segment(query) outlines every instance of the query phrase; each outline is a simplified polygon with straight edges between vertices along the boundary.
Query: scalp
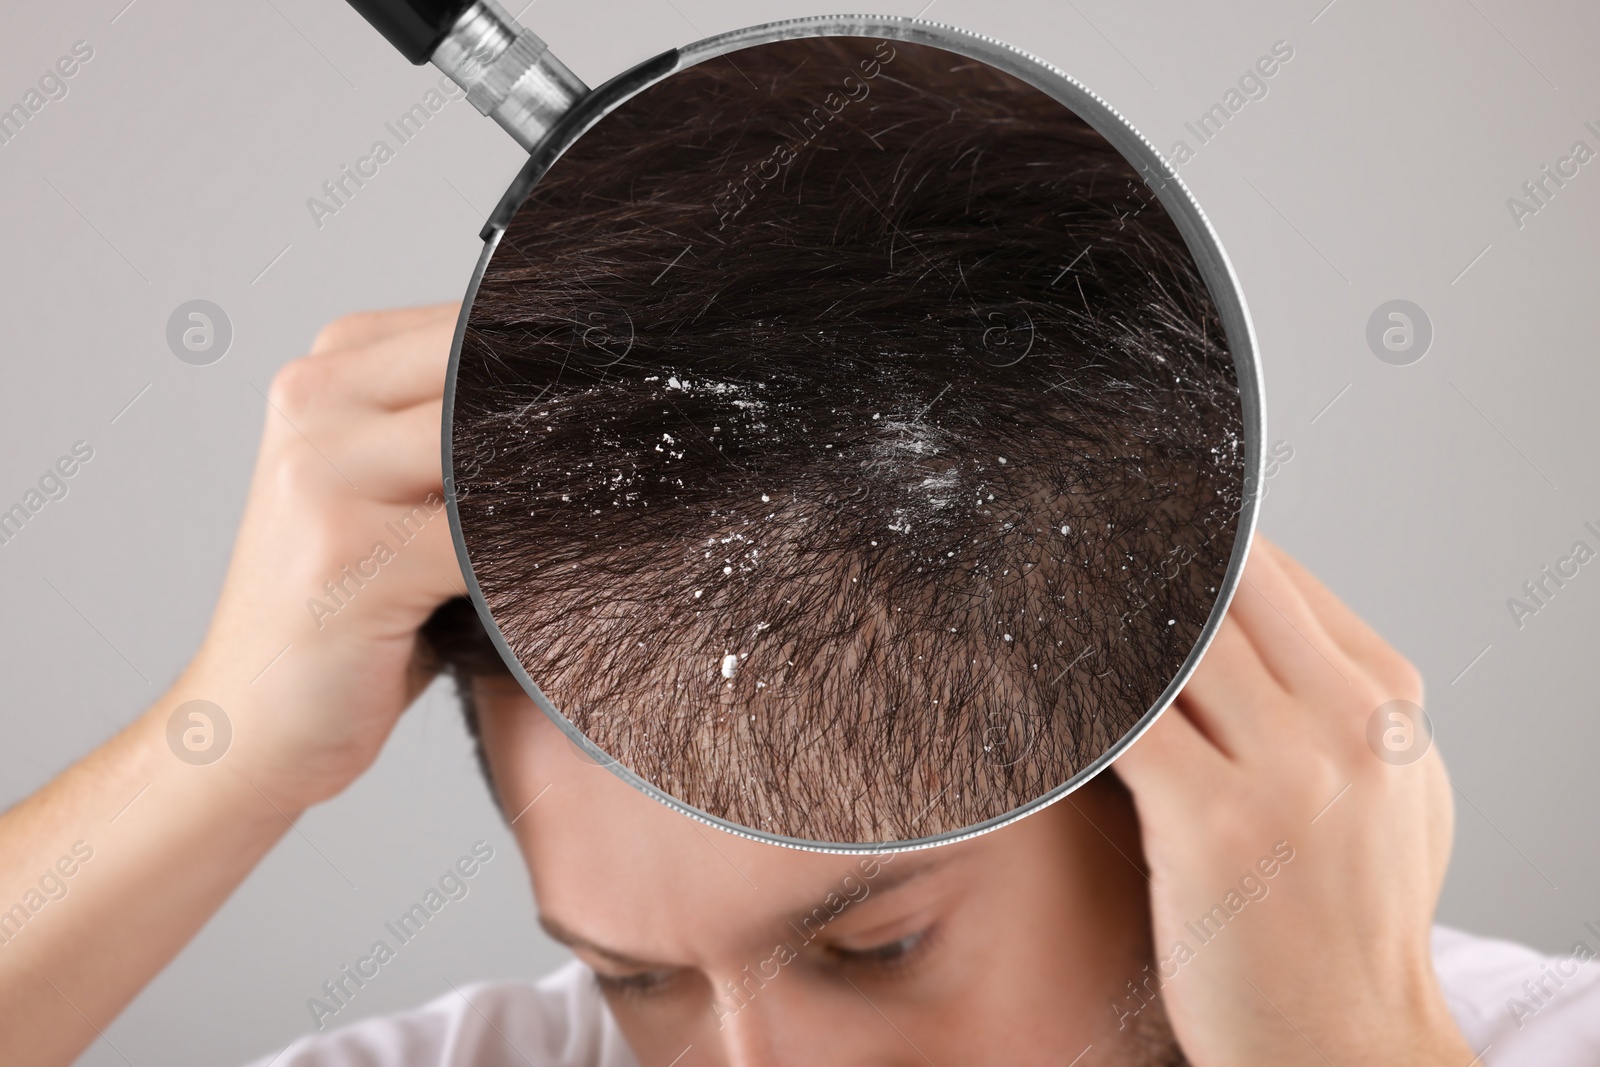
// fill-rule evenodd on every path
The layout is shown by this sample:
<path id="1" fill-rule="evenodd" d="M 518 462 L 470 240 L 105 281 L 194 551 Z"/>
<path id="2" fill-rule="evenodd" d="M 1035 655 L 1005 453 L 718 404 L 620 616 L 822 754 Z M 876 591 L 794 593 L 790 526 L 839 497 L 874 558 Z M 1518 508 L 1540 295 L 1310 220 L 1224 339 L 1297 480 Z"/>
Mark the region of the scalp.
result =
<path id="1" fill-rule="evenodd" d="M 860 842 L 928 836 L 1006 814 L 1070 778 L 1131 729 L 1171 680 L 1207 619 L 1231 551 L 1242 466 L 1238 389 L 1215 310 L 1177 231 L 1119 155 L 1071 113 L 1009 76 L 901 41 L 873 90 L 729 217 L 711 203 L 718 176 L 766 157 L 786 111 L 800 113 L 858 59 L 859 41 L 796 41 L 691 69 L 601 122 L 541 183 L 505 233 L 471 314 L 460 364 L 453 438 L 460 517 L 474 570 L 505 640 L 559 711 L 631 770 L 688 804 L 749 827 L 821 841 Z M 716 117 L 750 89 L 746 77 L 768 88 L 762 119 L 732 138 Z"/>

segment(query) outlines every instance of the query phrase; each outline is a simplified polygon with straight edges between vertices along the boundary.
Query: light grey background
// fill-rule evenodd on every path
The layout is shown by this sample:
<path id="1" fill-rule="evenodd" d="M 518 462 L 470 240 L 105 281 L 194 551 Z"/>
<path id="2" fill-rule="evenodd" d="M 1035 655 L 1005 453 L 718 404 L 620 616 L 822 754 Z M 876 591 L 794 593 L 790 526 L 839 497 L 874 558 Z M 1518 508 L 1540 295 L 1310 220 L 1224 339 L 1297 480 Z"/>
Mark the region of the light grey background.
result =
<path id="1" fill-rule="evenodd" d="M 1425 670 L 1431 714 L 1458 788 L 1458 842 L 1440 918 L 1455 925 L 1564 950 L 1600 912 L 1600 866 L 1595 837 L 1600 562 L 1589 565 L 1519 631 L 1505 602 L 1600 520 L 1593 318 L 1600 162 L 1589 164 L 1519 229 L 1506 201 L 1580 139 L 1600 150 L 1596 18 L 1580 4 L 1478 0 L 1246 2 L 936 0 L 927 16 L 1018 44 L 1058 64 L 1110 100 L 1165 153 L 1252 63 L 1282 39 L 1295 56 L 1181 171 L 1215 224 L 1243 282 L 1264 352 L 1270 431 L 1294 456 L 1270 482 L 1263 524 Z M 477 229 L 520 163 L 514 143 L 458 99 L 319 230 L 304 203 L 436 81 L 432 68 L 409 68 L 340 0 L 97 0 L 44 5 L 5 0 L 0 28 L 0 105 L 9 106 L 78 39 L 96 55 L 0 155 L 0 506 L 10 506 L 76 439 L 91 442 L 96 458 L 0 554 L 1 804 L 23 797 L 154 700 L 196 648 L 221 581 L 275 367 L 303 352 L 321 322 L 355 309 L 459 298 L 478 254 Z M 449 692 L 435 686 L 405 718 L 375 769 L 346 795 L 308 815 L 180 958 L 110 1028 L 83 1064 L 221 1064 L 272 1053 L 310 1024 L 305 1000 L 479 837 L 494 843 L 498 858 L 337 1021 L 417 1003 L 473 978 L 543 973 L 563 954 L 536 932 L 524 871 L 480 784 Z M 523 16 L 590 85 L 671 46 L 754 22 L 831 11 L 827 5 L 755 0 L 538 0 Z M 168 313 L 194 297 L 217 301 L 235 324 L 232 351 L 208 368 L 180 363 L 163 341 Z M 1432 351 L 1408 368 L 1380 363 L 1364 343 L 1368 313 L 1394 297 L 1416 301 L 1434 321 Z M 921 0 L 879 10 L 916 15 Z"/>

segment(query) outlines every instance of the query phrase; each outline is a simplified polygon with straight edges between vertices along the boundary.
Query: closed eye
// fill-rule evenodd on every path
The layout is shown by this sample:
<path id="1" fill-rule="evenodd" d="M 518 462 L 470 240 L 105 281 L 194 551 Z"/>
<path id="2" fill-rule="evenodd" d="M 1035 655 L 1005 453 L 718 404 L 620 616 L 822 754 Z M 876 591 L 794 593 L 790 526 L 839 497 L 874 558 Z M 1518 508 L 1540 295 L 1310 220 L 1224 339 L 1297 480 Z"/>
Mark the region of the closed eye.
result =
<path id="1" fill-rule="evenodd" d="M 671 986 L 679 972 L 675 970 L 655 970 L 623 975 L 613 975 L 604 973 L 597 970 L 594 975 L 602 991 L 627 996 L 647 996 L 661 993 Z"/>
<path id="2" fill-rule="evenodd" d="M 850 966 L 869 967 L 892 971 L 909 966 L 927 950 L 932 940 L 932 928 L 927 928 L 886 943 L 862 949 L 846 948 L 837 945 L 830 947 L 829 952 L 837 961 Z"/>

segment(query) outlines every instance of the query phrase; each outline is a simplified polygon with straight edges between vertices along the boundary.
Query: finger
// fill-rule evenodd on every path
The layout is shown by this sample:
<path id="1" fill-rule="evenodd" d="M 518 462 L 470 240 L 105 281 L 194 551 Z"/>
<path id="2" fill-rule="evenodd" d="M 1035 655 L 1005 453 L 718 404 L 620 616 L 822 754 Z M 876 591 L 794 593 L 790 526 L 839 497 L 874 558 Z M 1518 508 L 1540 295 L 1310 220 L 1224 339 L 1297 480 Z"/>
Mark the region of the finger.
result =
<path id="1" fill-rule="evenodd" d="M 1390 685 L 1410 681 L 1415 672 L 1392 646 L 1293 557 L 1280 547 L 1264 538 L 1257 538 L 1258 542 L 1278 562 L 1331 637 L 1350 658 Z"/>
<path id="2" fill-rule="evenodd" d="M 442 501 L 436 497 L 430 502 L 418 503 L 410 507 L 391 505 L 376 514 L 383 522 L 374 526 L 373 556 L 384 577 L 374 588 L 383 590 L 380 594 L 358 596 L 349 602 L 354 617 L 367 616 L 375 637 L 406 641 L 440 604 L 457 596 L 468 595 Z M 369 582 L 373 581 L 366 559 L 356 568 Z M 383 554 L 380 559 L 376 554 L 381 547 Z"/>
<path id="3" fill-rule="evenodd" d="M 438 320 L 429 324 L 333 355 L 329 362 L 334 368 L 334 379 L 350 397 L 367 406 L 394 410 L 442 397 L 454 330 L 454 320 Z"/>
<path id="4" fill-rule="evenodd" d="M 1285 572 L 1268 552 L 1251 552 L 1242 576 L 1242 581 L 1228 612 L 1236 618 L 1263 662 L 1287 692 L 1305 698 L 1318 698 L 1347 689 L 1361 679 L 1361 672 L 1324 629 Z"/>
<path id="5" fill-rule="evenodd" d="M 1287 696 L 1232 613 L 1226 615 L 1206 653 L 1182 691 L 1183 708 L 1202 733 L 1229 758 L 1266 744 L 1282 732 L 1276 723 Z"/>
<path id="6" fill-rule="evenodd" d="M 442 464 L 441 435 L 442 401 L 435 399 L 399 411 L 359 417 L 328 451 L 339 471 L 365 495 L 381 501 L 415 501 L 431 492 L 442 493 Z"/>
<path id="7" fill-rule="evenodd" d="M 407 567 L 416 566 L 418 573 L 415 583 L 407 583 L 406 588 L 416 597 L 419 617 L 424 619 L 441 604 L 455 597 L 469 596 L 463 576 L 459 559 L 446 516 L 441 508 L 432 518 L 425 530 L 411 542 L 420 550 L 405 560 Z"/>
<path id="8" fill-rule="evenodd" d="M 440 321 L 359 347 L 292 361 L 281 368 L 274 380 L 271 401 L 307 435 L 316 438 L 338 431 L 351 419 L 353 410 L 396 411 L 443 396 L 453 329 L 448 321 Z"/>
<path id="9" fill-rule="evenodd" d="M 362 312 L 343 316 L 324 326 L 314 340 L 310 350 L 310 355 L 322 355 L 368 345 L 446 319 L 453 324 L 459 313 L 461 304 L 453 302 L 419 307 Z"/>
<path id="10" fill-rule="evenodd" d="M 1180 702 L 1168 708 L 1142 736 L 1116 758 L 1113 768 L 1141 804 L 1156 804 L 1176 796 L 1193 796 L 1218 781 L 1228 771 L 1228 761 L 1185 713 Z"/>

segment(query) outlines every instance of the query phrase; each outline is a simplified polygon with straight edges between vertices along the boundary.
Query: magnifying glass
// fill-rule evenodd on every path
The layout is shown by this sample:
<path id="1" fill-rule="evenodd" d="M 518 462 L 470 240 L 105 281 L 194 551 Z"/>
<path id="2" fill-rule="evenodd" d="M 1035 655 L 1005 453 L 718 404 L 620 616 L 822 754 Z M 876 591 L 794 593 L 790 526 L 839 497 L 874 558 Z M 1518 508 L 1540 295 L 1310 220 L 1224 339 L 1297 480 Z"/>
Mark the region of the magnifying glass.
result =
<path id="1" fill-rule="evenodd" d="M 455 334 L 445 398 L 444 458 L 451 527 L 475 608 L 510 671 L 581 751 L 664 804 L 731 832 L 800 848 L 840 852 L 918 848 L 990 831 L 1063 797 L 1108 766 L 1176 697 L 1215 633 L 1238 581 L 1259 505 L 1264 425 L 1258 357 L 1244 298 L 1217 236 L 1172 167 L 1110 104 L 1052 65 L 993 39 L 907 17 L 821 17 L 751 27 L 666 52 L 591 90 L 494 2 L 350 2 L 413 63 L 434 62 L 531 154 L 481 232 L 486 244 Z"/>

